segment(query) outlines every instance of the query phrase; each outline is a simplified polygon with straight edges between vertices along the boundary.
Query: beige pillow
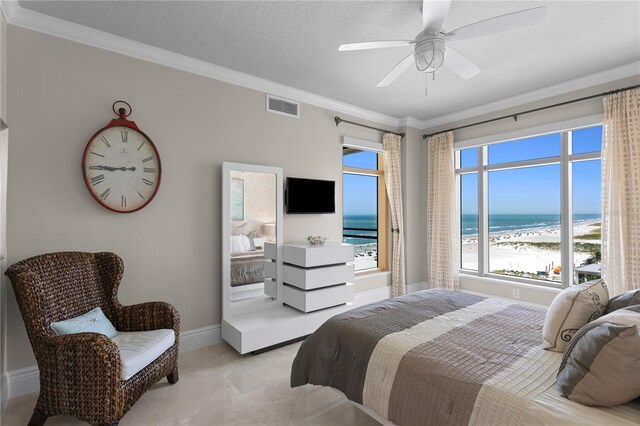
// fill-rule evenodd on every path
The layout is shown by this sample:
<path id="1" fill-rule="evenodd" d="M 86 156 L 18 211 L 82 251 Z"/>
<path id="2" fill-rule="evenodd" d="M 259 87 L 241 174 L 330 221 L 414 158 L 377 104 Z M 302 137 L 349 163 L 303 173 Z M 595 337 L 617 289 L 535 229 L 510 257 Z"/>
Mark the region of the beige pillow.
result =
<path id="1" fill-rule="evenodd" d="M 562 394 L 571 400 L 587 406 L 610 406 L 623 404 L 640 397 L 640 304 L 627 308 L 621 309 L 606 315 L 586 325 L 576 333 L 566 348 L 557 378 L 557 382 Z"/>
<path id="2" fill-rule="evenodd" d="M 543 328 L 544 348 L 552 351 L 563 352 L 567 344 L 575 333 L 587 323 L 599 317 L 604 311 L 609 298 L 607 288 L 604 281 L 600 279 L 569 287 L 561 291 L 555 298 L 547 312 Z"/>

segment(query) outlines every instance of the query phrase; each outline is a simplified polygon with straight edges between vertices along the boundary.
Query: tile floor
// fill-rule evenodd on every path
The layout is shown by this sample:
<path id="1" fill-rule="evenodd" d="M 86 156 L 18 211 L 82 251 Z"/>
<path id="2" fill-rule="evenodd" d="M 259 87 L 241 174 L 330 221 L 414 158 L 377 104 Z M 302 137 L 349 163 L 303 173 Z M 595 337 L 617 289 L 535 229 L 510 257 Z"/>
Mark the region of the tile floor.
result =
<path id="1" fill-rule="evenodd" d="M 255 356 L 251 355 L 240 355 L 224 343 L 179 355 L 180 381 L 172 387 L 165 379 L 152 387 L 122 419 L 121 425 L 305 425 L 329 425 L 333 426 L 350 425 L 379 425 L 375 421 L 349 402 L 343 395 L 329 388 L 308 385 L 293 389 L 289 386 L 290 366 L 300 344 L 294 344 Z M 2 425 L 26 425 L 31 416 L 37 397 L 37 392 L 12 399 L 9 403 L 2 421 Z M 46 426 L 87 424 L 72 417 L 56 416 L 47 420 Z"/>

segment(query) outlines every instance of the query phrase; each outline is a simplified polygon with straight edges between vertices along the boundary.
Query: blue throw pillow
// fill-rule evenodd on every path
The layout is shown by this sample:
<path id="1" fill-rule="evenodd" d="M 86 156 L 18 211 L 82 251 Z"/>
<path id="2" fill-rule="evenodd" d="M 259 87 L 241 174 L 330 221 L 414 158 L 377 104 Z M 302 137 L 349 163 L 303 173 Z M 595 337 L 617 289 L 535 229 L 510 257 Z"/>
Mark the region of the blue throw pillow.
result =
<path id="1" fill-rule="evenodd" d="M 91 332 L 103 334 L 110 338 L 114 337 L 119 333 L 104 314 L 100 307 L 97 307 L 83 315 L 66 320 L 52 323 L 51 327 L 57 335 L 63 335 L 87 332 Z"/>

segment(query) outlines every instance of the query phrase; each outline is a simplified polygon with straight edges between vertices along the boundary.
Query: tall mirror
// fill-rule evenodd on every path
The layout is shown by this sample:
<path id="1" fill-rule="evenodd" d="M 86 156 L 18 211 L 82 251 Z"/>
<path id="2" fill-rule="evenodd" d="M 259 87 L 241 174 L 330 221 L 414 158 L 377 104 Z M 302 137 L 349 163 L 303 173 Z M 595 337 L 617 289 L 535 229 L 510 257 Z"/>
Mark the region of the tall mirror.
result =
<path id="1" fill-rule="evenodd" d="M 281 305 L 282 279 L 282 259 L 280 255 L 282 242 L 283 193 L 282 168 L 226 162 L 223 165 L 222 241 L 223 271 L 222 282 L 223 316 L 237 315 Z"/>

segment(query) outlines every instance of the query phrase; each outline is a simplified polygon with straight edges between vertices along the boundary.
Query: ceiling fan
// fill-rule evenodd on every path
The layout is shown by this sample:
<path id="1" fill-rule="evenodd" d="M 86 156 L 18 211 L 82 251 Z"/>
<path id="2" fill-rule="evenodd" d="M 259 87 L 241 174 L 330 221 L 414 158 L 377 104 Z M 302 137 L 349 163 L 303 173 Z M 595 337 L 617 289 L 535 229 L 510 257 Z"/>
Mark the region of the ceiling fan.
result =
<path id="1" fill-rule="evenodd" d="M 451 0 L 423 0 L 423 31 L 418 34 L 414 40 L 373 41 L 340 45 L 339 51 L 351 51 L 384 48 L 413 46 L 414 51 L 392 69 L 378 82 L 377 87 L 385 87 L 389 85 L 414 63 L 419 71 L 426 73 L 435 73 L 443 64 L 464 79 L 469 79 L 476 75 L 480 72 L 480 68 L 464 55 L 447 44 L 453 42 L 512 30 L 544 22 L 546 13 L 545 6 L 528 9 L 491 18 L 461 27 L 451 31 L 443 32 L 443 27 L 450 8 Z"/>

